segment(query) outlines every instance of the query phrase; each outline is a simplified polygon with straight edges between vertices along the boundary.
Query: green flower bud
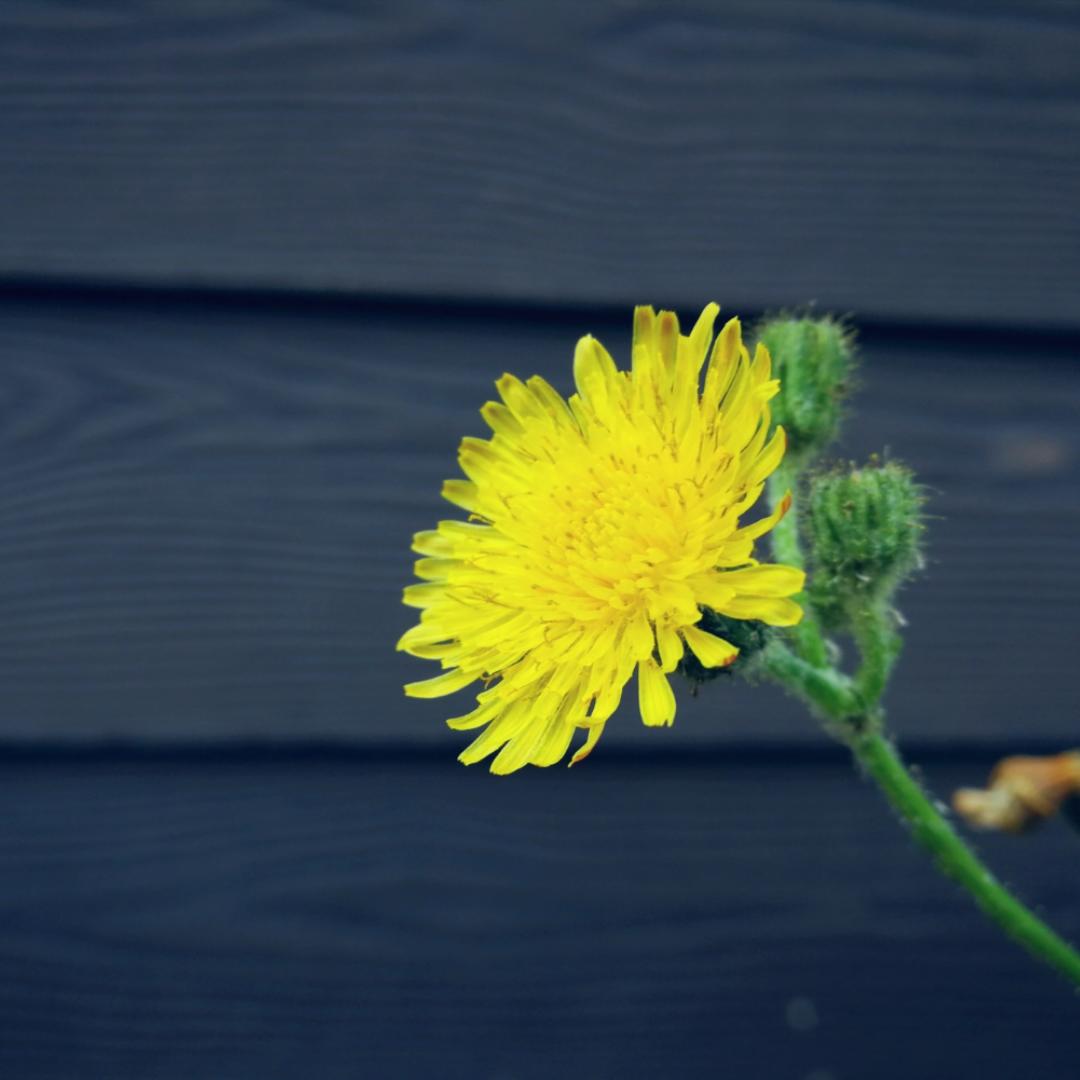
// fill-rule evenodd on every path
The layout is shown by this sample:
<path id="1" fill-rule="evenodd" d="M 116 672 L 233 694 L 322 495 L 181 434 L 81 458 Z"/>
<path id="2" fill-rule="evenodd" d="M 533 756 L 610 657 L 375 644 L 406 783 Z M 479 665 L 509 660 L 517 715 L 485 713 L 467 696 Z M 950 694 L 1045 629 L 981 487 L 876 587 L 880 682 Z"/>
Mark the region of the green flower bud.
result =
<path id="1" fill-rule="evenodd" d="M 703 666 L 691 650 L 687 649 L 676 670 L 695 685 L 723 676 L 729 676 L 745 669 L 749 660 L 760 652 L 771 639 L 774 632 L 772 627 L 761 621 L 729 618 L 707 608 L 702 608 L 702 617 L 697 625 L 700 629 L 729 642 L 739 648 L 739 653 L 731 663 L 725 666 L 709 668 Z"/>
<path id="2" fill-rule="evenodd" d="M 840 421 L 842 400 L 846 393 L 853 364 L 853 350 L 850 332 L 839 322 L 829 317 L 816 319 L 787 317 L 767 321 L 758 328 L 757 339 L 767 347 L 773 359 L 773 373 L 780 381 L 780 392 L 772 403 L 773 420 L 785 429 L 788 440 L 788 456 L 798 462 L 804 462 L 818 453 L 835 438 Z"/>
<path id="3" fill-rule="evenodd" d="M 813 570 L 810 589 L 811 598 L 823 621 L 834 626 L 847 620 L 870 601 L 887 600 L 904 579 L 921 565 L 920 539 L 925 527 L 921 516 L 925 498 L 911 471 L 896 462 L 880 463 L 875 457 L 867 466 L 843 468 L 813 477 L 807 502 L 807 525 L 812 545 Z"/>

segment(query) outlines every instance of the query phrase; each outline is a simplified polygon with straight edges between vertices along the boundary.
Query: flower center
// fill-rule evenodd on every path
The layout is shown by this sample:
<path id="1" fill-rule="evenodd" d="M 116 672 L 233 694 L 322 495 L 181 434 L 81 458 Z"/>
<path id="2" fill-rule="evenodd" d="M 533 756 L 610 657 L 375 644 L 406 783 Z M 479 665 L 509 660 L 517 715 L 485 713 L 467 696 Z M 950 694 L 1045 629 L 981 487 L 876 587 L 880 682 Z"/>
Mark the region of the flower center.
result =
<path id="1" fill-rule="evenodd" d="M 698 612 L 685 582 L 690 575 L 715 566 L 715 544 L 709 544 L 710 537 L 722 539 L 726 530 L 718 528 L 722 515 L 712 514 L 691 466 L 684 463 L 664 444 L 620 452 L 592 448 L 562 457 L 536 470 L 533 490 L 515 498 L 512 508 L 519 540 L 524 542 L 522 574 L 533 577 L 535 595 L 550 617 L 610 618 L 619 612 L 625 619 L 644 612 L 655 620 L 680 612 L 683 621 L 695 621 Z"/>

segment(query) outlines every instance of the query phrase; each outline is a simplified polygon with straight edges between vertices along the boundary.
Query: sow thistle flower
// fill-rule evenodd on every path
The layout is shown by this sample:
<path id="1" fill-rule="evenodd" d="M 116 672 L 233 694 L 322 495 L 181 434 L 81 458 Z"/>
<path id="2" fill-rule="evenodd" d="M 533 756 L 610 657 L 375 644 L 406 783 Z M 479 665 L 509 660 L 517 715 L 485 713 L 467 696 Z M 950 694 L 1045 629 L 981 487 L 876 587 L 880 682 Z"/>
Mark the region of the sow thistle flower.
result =
<path id="1" fill-rule="evenodd" d="M 669 679 L 687 650 L 707 669 L 729 665 L 738 648 L 698 626 L 706 609 L 728 618 L 788 627 L 800 621 L 802 609 L 789 598 L 804 587 L 802 570 L 756 562 L 753 544 L 788 511 L 790 494 L 768 516 L 740 525 L 785 453 L 785 432 L 771 429 L 769 401 L 780 389 L 763 344 L 749 357 L 737 318 L 729 321 L 712 343 L 718 305 L 708 305 L 687 337 L 681 334 L 675 313 L 635 309 L 631 369 L 622 372 L 602 345 L 590 335 L 579 340 L 574 357 L 576 392 L 566 400 L 543 378 L 503 375 L 496 383 L 501 399 L 480 409 L 493 436 L 463 439 L 458 458 L 466 478 L 446 481 L 443 497 L 469 513 L 469 521 L 447 520 L 414 537 L 419 583 L 405 588 L 404 603 L 422 609 L 421 621 L 399 640 L 398 649 L 442 663 L 442 675 L 404 687 L 409 696 L 432 699 L 482 681 L 476 709 L 447 723 L 456 730 L 484 729 L 458 759 L 469 765 L 496 753 L 491 771 L 506 774 L 528 764 L 548 766 L 564 758 L 576 728 L 588 732 L 571 765 L 589 754 L 635 673 L 641 718 L 647 726 L 671 725 L 677 708 Z"/>
<path id="2" fill-rule="evenodd" d="M 493 773 L 554 764 L 565 756 L 577 728 L 588 732 L 571 765 L 589 754 L 635 675 L 641 718 L 649 726 L 671 725 L 676 701 L 667 677 L 678 670 L 697 682 L 741 658 L 806 703 L 830 735 L 843 741 L 945 874 L 965 888 L 1000 928 L 1080 987 L 1080 954 L 997 882 L 906 768 L 885 731 L 882 701 L 902 644 L 891 600 L 896 587 L 920 564 L 923 494 L 910 471 L 894 464 L 818 472 L 804 506 L 814 580 L 808 594 L 814 614 L 791 635 L 765 637 L 765 627 L 799 624 L 805 575 L 797 566 L 761 564 L 754 559 L 754 543 L 794 508 L 783 481 L 797 482 L 834 437 L 851 360 L 851 335 L 834 320 L 773 320 L 763 325 L 752 360 L 733 318 L 712 341 L 718 307 L 710 303 L 686 337 L 673 313 L 635 309 L 631 369 L 622 372 L 595 338 L 580 339 L 574 357 L 575 392 L 566 401 L 544 379 L 503 375 L 496 384 L 502 399 L 481 408 L 493 436 L 463 439 L 458 457 L 466 478 L 446 481 L 442 494 L 470 516 L 415 535 L 417 584 L 405 588 L 405 603 L 422 609 L 420 622 L 401 637 L 398 649 L 442 663 L 442 675 L 405 686 L 409 695 L 434 699 L 480 680 L 476 709 L 447 723 L 456 730 L 483 729 L 458 759 L 469 765 L 494 754 Z M 1040 801 L 1022 784 L 960 794 L 958 807 L 984 824 L 1023 825 L 1032 806 L 1045 817 L 1057 805 L 1052 792 Z M 788 562 L 803 564 L 798 519 L 785 522 L 772 542 Z M 827 628 L 850 633 L 859 657 L 851 674 L 836 666 L 842 654 L 822 633 Z M 771 373 L 770 343 L 775 349 L 784 392 L 774 404 L 776 419 L 792 423 L 793 453 L 778 471 L 787 446 L 782 422 L 774 428 L 769 403 L 782 389 Z M 769 479 L 772 512 L 744 524 L 740 519 L 760 497 Z"/>

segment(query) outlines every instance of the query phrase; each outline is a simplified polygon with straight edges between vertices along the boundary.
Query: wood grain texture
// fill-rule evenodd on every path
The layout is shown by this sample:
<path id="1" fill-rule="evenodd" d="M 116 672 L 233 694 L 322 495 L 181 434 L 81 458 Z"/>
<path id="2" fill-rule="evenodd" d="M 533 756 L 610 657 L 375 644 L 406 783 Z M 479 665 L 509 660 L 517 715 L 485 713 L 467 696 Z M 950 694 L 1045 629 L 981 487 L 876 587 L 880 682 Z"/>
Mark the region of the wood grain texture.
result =
<path id="1" fill-rule="evenodd" d="M 407 702 L 400 684 L 427 674 L 432 665 L 392 653 L 393 642 L 415 617 L 399 600 L 411 575 L 410 534 L 456 512 L 438 494 L 462 435 L 484 433 L 478 410 L 502 370 L 541 374 L 567 392 L 573 343 L 584 330 L 598 333 L 620 358 L 628 352 L 628 320 L 588 314 L 535 318 L 438 309 L 318 305 L 224 306 L 153 299 L 81 302 L 25 298 L 0 305 L 0 735 L 13 739 L 352 739 L 461 746 L 442 722 L 462 701 Z M 891 700 L 896 727 L 906 736 L 930 742 L 1075 739 L 1077 692 L 1072 673 L 1079 596 L 1080 374 L 1069 341 L 893 335 L 864 340 L 863 391 L 844 444 L 852 455 L 887 447 L 914 465 L 933 493 L 928 572 L 903 595 L 909 642 Z M 821 737 L 799 707 L 772 689 L 715 686 L 695 701 L 683 697 L 675 731 L 647 731 L 631 714 L 610 725 L 604 741 L 656 748 L 743 740 L 812 742 Z"/>
<path id="2" fill-rule="evenodd" d="M 366 294 L 617 304 L 644 297 L 702 301 L 717 293 L 734 305 L 773 306 L 812 301 L 877 317 L 1077 326 L 1074 282 L 1080 272 L 1080 18 L 1074 5 L 1054 3 L 772 3 L 554 3 L 481 7 L 456 0 L 373 6 L 285 0 L 243 4 L 118 6 L 94 0 L 84 3 L 9 3 L 0 7 L 0 279 L 40 278 L 355 291 Z"/>
<path id="3" fill-rule="evenodd" d="M 868 787 L 843 763 L 751 763 L 734 757 L 701 764 L 621 766 L 528 774 L 508 782 L 438 763 L 380 761 L 60 763 L 9 762 L 0 767 L 0 1068 L 21 1080 L 100 1076 L 116 1080 L 380 1077 L 498 1078 L 834 1077 L 1073 1080 L 1077 1005 L 1065 986 L 992 930 L 912 846 Z M 1058 823 L 1027 839 L 986 841 L 987 857 L 1066 934 L 1080 935 L 1074 834 Z M 942 791 L 982 773 L 986 763 L 935 765 L 925 770 Z"/>

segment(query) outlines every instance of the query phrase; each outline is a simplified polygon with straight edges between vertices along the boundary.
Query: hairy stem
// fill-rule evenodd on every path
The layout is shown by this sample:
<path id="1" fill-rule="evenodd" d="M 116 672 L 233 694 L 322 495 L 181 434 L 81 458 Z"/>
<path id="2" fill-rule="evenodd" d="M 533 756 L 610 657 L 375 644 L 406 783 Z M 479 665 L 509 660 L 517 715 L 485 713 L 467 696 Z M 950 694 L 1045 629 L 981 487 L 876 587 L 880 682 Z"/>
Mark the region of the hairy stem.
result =
<path id="1" fill-rule="evenodd" d="M 789 490 L 793 495 L 792 509 L 771 530 L 771 542 L 773 554 L 777 562 L 805 570 L 805 563 L 799 533 L 799 472 L 785 460 L 768 479 L 768 499 L 774 508 Z M 828 651 L 819 625 L 809 605 L 807 595 L 803 592 L 791 598 L 803 606 L 804 616 L 800 623 L 790 630 L 790 637 L 799 655 L 809 663 L 818 667 L 825 667 L 828 663 Z"/>
<path id="2" fill-rule="evenodd" d="M 863 666 L 853 681 L 835 670 L 817 668 L 776 640 L 760 654 L 760 670 L 789 689 L 822 718 L 828 731 L 846 744 L 912 832 L 917 842 L 928 851 L 941 871 L 968 891 L 980 908 L 1004 932 L 1080 988 L 1080 955 L 996 880 L 989 870 L 953 829 L 915 779 L 911 775 L 882 731 L 883 715 L 875 705 L 896 653 L 895 637 L 884 620 L 879 622 L 880 635 L 865 646 Z"/>
<path id="3" fill-rule="evenodd" d="M 766 674 L 786 687 L 827 722 L 852 722 L 863 707 L 863 702 L 855 691 L 852 681 L 841 673 L 826 667 L 817 667 L 790 650 L 783 642 L 774 639 L 761 653 L 759 663 Z"/>
<path id="4" fill-rule="evenodd" d="M 902 648 L 902 639 L 893 628 L 886 606 L 881 601 L 875 601 L 853 619 L 853 632 L 861 657 L 861 663 L 854 677 L 854 688 L 868 709 L 876 706 L 884 692 L 893 668 Z"/>
<path id="5" fill-rule="evenodd" d="M 939 869 L 968 891 L 981 909 L 1002 931 L 1021 945 L 1032 955 L 1048 964 L 1080 989 L 1080 954 L 1016 898 L 998 881 L 951 827 L 907 770 L 889 741 L 879 733 L 872 731 L 852 738 L 850 744 L 854 755 L 876 782 L 891 805 L 909 826 L 916 841 L 930 853 Z"/>

